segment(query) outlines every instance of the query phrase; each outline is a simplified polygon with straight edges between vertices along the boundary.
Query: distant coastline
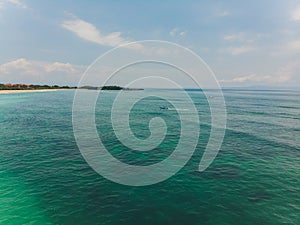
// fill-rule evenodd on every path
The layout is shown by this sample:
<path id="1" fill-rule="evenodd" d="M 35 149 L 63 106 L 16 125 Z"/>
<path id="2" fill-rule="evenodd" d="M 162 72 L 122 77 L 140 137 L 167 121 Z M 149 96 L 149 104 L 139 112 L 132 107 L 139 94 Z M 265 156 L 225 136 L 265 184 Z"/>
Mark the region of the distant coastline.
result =
<path id="1" fill-rule="evenodd" d="M 46 92 L 51 91 L 75 89 L 77 87 L 64 86 L 52 85 L 54 86 L 47 85 L 43 85 L 25 84 L 10 84 L 12 83 L 2 84 L 0 82 L 0 94 L 11 94 L 16 93 L 35 92 Z"/>
<path id="2" fill-rule="evenodd" d="M 12 83 L 2 84 L 0 82 L 0 90 L 34 90 L 57 89 L 76 89 L 76 87 L 64 86 L 52 85 L 54 86 L 48 85 L 44 85 L 26 84 L 10 84 Z"/>
<path id="3" fill-rule="evenodd" d="M 28 90 L 0 90 L 0 95 L 3 94 L 7 94 L 22 93 L 38 92 L 47 92 L 63 90 L 73 90 L 71 89 L 65 89 L 59 88 L 61 89 L 44 89 Z"/>
<path id="4" fill-rule="evenodd" d="M 145 90 L 141 88 L 127 88 L 119 86 L 104 86 L 100 87 L 92 86 L 84 86 L 77 88 L 77 87 L 53 85 L 53 86 L 48 85 L 44 85 L 24 84 L 10 84 L 12 83 L 2 84 L 0 82 L 0 94 L 18 93 L 33 92 L 44 92 L 48 91 L 69 90 L 75 89 L 96 90 Z"/>
<path id="5" fill-rule="evenodd" d="M 92 86 L 84 86 L 77 88 L 79 89 L 94 90 L 145 90 L 141 88 L 127 88 L 119 86 L 104 86 L 100 87 Z"/>

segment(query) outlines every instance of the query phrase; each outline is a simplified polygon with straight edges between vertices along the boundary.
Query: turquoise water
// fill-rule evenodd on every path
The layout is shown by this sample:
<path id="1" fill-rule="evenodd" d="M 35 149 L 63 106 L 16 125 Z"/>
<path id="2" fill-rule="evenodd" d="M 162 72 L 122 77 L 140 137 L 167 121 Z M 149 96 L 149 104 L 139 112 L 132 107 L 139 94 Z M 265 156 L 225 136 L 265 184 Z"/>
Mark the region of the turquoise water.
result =
<path id="1" fill-rule="evenodd" d="M 228 124 L 222 148 L 212 165 L 203 173 L 197 172 L 198 165 L 209 137 L 210 125 L 210 114 L 205 97 L 198 91 L 189 91 L 200 113 L 201 125 L 201 134 L 197 148 L 193 156 L 184 168 L 174 176 L 164 182 L 144 187 L 134 187 L 119 185 L 103 178 L 90 168 L 81 155 L 72 132 L 72 111 L 73 91 L 65 91 L 0 95 L 0 223 L 2 224 L 158 224 L 300 224 L 300 93 L 288 91 L 240 91 L 228 90 L 224 92 L 228 114 Z M 139 165 L 149 165 L 166 158 L 177 144 L 180 133 L 178 111 L 161 111 L 155 106 L 169 104 L 156 97 L 146 99 L 136 104 L 130 116 L 132 131 L 139 138 L 149 137 L 148 122 L 153 116 L 162 116 L 168 125 L 168 133 L 163 143 L 151 152 L 139 153 L 133 152 L 123 146 L 115 137 L 110 124 L 110 108 L 115 92 L 106 92 L 101 107 L 96 108 L 96 121 L 99 134 L 110 153 L 122 161 Z M 175 91 L 169 91 L 171 97 L 180 101 L 180 95 Z M 148 90 L 154 94 L 164 90 Z"/>

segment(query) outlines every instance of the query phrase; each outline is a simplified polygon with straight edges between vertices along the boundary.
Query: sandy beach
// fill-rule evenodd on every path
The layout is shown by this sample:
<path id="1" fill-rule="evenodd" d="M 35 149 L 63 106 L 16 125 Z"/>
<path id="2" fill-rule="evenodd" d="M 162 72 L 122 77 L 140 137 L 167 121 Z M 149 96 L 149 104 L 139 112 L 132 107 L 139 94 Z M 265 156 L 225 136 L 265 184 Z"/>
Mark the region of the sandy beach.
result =
<path id="1" fill-rule="evenodd" d="M 73 90 L 71 89 L 41 89 L 39 90 L 0 90 L 0 94 L 9 94 L 20 93 L 35 92 L 48 92 L 52 91 L 67 90 Z"/>

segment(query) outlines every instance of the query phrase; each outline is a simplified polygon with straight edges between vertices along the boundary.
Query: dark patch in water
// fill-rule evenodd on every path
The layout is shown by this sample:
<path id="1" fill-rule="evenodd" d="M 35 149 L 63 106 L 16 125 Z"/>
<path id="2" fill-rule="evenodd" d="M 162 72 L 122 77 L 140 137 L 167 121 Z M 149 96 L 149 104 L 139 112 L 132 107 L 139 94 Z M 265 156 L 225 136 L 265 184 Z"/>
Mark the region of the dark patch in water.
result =
<path id="1" fill-rule="evenodd" d="M 292 109 L 300 109 L 298 107 L 294 106 L 287 106 L 281 105 L 277 107 L 281 108 Z"/>
<path id="2" fill-rule="evenodd" d="M 259 202 L 267 200 L 270 200 L 272 198 L 270 194 L 266 192 L 262 191 L 258 191 L 260 192 L 256 192 L 252 194 L 248 195 L 248 200 L 251 202 Z"/>

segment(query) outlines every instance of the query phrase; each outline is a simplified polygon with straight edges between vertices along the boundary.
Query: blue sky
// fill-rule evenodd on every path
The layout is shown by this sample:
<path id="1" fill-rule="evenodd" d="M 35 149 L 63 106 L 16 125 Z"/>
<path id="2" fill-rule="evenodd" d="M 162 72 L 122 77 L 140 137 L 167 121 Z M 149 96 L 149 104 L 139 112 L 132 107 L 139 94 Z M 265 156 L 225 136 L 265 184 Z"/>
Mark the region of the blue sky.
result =
<path id="1" fill-rule="evenodd" d="M 189 48 L 203 58 L 213 71 L 222 86 L 251 86 L 255 85 L 289 87 L 299 86 L 300 76 L 300 1 L 273 1 L 265 0 L 243 1 L 110 1 L 80 1 L 62 0 L 58 1 L 18 0 L 0 0 L 0 45 L 1 49 L 0 60 L 0 83 L 43 83 L 76 85 L 86 67 L 100 55 L 117 46 L 131 41 L 150 40 L 162 40 L 174 42 Z"/>

